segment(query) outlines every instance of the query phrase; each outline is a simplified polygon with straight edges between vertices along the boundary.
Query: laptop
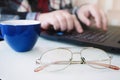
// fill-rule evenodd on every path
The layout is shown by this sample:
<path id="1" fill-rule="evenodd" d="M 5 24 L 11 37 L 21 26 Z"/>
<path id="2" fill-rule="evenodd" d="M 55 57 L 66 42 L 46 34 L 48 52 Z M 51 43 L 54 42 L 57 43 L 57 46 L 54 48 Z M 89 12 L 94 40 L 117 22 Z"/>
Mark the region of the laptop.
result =
<path id="1" fill-rule="evenodd" d="M 120 53 L 120 27 L 118 26 L 110 26 L 109 25 L 108 30 L 106 33 L 105 31 L 96 29 L 97 28 L 86 27 L 86 25 L 82 24 L 83 28 L 84 28 L 84 32 L 82 33 L 78 33 L 75 31 L 71 31 L 70 33 L 64 32 L 56 31 L 52 29 L 50 29 L 46 31 L 42 31 L 40 36 L 47 39 L 61 42 L 65 42 L 65 43 L 78 45 L 88 47 L 94 47 L 102 49 L 108 52 L 115 53 Z"/>

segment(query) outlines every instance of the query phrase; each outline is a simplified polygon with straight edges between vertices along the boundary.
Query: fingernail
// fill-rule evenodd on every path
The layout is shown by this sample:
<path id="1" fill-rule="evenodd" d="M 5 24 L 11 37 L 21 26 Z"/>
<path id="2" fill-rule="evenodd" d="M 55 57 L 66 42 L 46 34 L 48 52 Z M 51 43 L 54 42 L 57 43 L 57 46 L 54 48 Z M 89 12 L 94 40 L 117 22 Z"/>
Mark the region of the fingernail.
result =
<path id="1" fill-rule="evenodd" d="M 81 29 L 77 32 L 82 33 L 83 33 L 83 30 Z"/>
<path id="2" fill-rule="evenodd" d="M 90 22 L 87 22 L 87 26 L 90 26 Z"/>

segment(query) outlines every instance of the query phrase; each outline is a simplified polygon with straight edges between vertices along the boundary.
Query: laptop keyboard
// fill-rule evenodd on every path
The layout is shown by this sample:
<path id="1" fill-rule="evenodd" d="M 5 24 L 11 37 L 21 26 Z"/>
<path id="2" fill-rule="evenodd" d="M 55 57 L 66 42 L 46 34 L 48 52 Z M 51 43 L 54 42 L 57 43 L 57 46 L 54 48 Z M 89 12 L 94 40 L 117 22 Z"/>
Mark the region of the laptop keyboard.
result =
<path id="1" fill-rule="evenodd" d="M 116 31 L 110 30 L 109 30 L 106 32 L 99 30 L 100 31 L 96 30 L 87 30 L 82 33 L 81 34 L 76 32 L 76 31 L 73 32 L 68 34 L 68 33 L 64 35 L 65 38 L 69 38 L 73 39 L 71 38 L 78 40 L 86 41 L 97 42 L 103 42 L 108 39 L 111 38 L 109 37 L 113 35 L 112 34 Z"/>
<path id="2" fill-rule="evenodd" d="M 109 26 L 108 29 L 108 31 L 104 32 L 103 30 L 89 29 L 91 28 L 87 29 L 86 30 L 85 28 L 83 33 L 78 33 L 75 31 L 71 31 L 70 33 L 66 32 L 56 31 L 52 29 L 51 29 L 47 31 L 42 31 L 40 35 L 41 37 L 51 40 L 59 41 L 68 43 L 72 43 L 78 45 L 91 46 L 99 48 L 109 52 L 120 53 L 120 32 L 119 34 L 120 30 L 120 27 L 118 26 Z"/>

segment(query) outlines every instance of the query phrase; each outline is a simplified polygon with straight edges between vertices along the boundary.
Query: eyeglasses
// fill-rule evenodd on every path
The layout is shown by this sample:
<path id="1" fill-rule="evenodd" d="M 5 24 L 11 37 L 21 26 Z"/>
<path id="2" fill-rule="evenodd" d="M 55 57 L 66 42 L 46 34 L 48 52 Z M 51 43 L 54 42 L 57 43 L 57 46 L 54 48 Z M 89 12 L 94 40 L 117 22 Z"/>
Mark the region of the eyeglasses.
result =
<path id="1" fill-rule="evenodd" d="M 111 59 L 113 58 L 104 51 L 100 49 L 91 47 L 85 47 L 81 49 L 82 48 L 76 47 L 68 47 L 66 48 L 57 48 L 49 50 L 45 52 L 36 60 L 36 64 L 40 64 L 41 65 L 37 67 L 34 71 L 34 72 L 38 72 L 44 69 L 48 71 L 56 71 L 63 70 L 69 66 L 69 65 L 74 64 L 86 64 L 94 68 L 100 69 L 109 68 L 115 70 L 119 70 L 120 68 L 114 65 L 111 65 Z M 79 60 L 74 60 L 74 55 L 78 55 L 76 56 L 79 57 Z"/>

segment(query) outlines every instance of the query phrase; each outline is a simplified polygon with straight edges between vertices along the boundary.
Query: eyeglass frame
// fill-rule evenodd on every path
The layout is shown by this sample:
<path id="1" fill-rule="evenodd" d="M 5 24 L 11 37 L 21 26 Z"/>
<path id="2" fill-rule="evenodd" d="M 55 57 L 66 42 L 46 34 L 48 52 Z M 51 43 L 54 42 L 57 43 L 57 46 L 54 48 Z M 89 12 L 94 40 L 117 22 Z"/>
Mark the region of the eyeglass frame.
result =
<path id="1" fill-rule="evenodd" d="M 100 63 L 102 64 L 98 63 L 92 63 L 100 66 L 105 66 L 103 67 L 108 68 L 115 70 L 119 70 L 120 68 L 118 66 L 112 65 L 111 64 L 112 56 L 108 55 L 108 53 L 101 49 L 92 47 L 83 47 L 80 51 L 80 52 L 73 52 L 69 49 L 72 48 L 76 48 L 74 47 L 58 47 L 60 48 L 56 48 L 45 51 L 41 56 L 39 56 L 41 57 L 36 60 L 36 64 L 42 64 L 40 62 L 43 55 L 48 52 L 53 50 L 60 49 L 68 50 L 71 54 L 70 61 L 69 59 L 69 64 L 65 67 L 61 69 L 57 70 L 58 71 L 63 70 L 69 66 L 69 65 L 74 64 L 87 64 L 86 59 L 85 58 L 81 56 L 82 52 L 83 51 L 87 49 L 94 48 L 92 49 L 97 49 L 101 50 L 106 53 L 109 59 L 109 64 Z M 37 67 L 34 71 L 35 72 L 40 72 L 38 71 L 45 69 L 43 68 L 49 65 L 53 64 L 55 63 L 51 63 L 49 64 L 48 64 L 41 66 Z M 80 54 L 80 59 L 82 61 L 73 61 L 73 55 L 77 53 L 78 54 Z M 104 69 L 104 68 L 100 68 L 94 67 L 88 64 L 90 66 L 97 69 Z M 41 67 L 41 69 L 39 68 Z M 77 46 L 77 48 L 78 48 L 78 47 Z"/>

